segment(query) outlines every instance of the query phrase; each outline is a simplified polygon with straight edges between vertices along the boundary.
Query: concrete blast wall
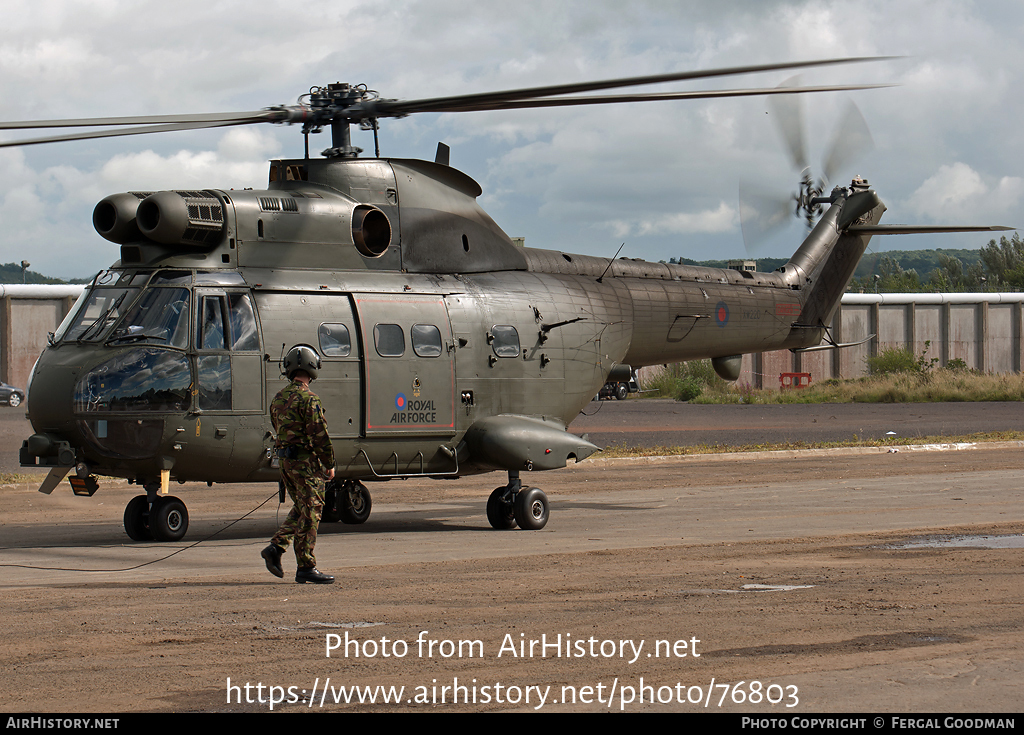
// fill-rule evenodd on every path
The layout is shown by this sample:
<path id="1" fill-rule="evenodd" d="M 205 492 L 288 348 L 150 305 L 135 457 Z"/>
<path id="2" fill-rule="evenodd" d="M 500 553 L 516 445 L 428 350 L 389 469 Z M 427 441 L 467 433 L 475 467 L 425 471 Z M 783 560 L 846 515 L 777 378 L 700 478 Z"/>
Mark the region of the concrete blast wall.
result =
<path id="1" fill-rule="evenodd" d="M 47 344 L 47 334 L 55 330 L 85 287 L 80 285 L 56 286 L 26 285 L 0 285 L 0 380 L 25 390 L 34 363 Z"/>
<path id="2" fill-rule="evenodd" d="M 974 293 L 970 294 L 846 294 L 831 326 L 832 338 L 839 343 L 857 342 L 872 334 L 877 336 L 862 345 L 835 350 L 794 354 L 789 350 L 745 355 L 739 384 L 745 382 L 756 387 L 778 387 L 780 374 L 784 372 L 809 372 L 814 382 L 834 378 L 855 378 L 868 374 L 866 358 L 891 348 L 906 348 L 928 360 L 939 358 L 939 367 L 958 357 L 970 368 L 992 373 L 1021 372 L 1024 356 L 1021 337 L 1024 320 L 1024 293 Z"/>

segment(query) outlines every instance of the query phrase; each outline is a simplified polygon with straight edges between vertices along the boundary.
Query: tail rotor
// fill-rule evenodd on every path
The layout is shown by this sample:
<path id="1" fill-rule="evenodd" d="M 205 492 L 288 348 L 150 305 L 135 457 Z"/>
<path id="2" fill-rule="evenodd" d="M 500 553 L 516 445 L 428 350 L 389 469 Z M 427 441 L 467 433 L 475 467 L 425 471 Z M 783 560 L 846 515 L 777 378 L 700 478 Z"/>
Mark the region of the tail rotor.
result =
<path id="1" fill-rule="evenodd" d="M 822 212 L 822 205 L 829 202 L 829 183 L 850 163 L 869 152 L 874 146 L 870 132 L 862 114 L 853 102 L 849 102 L 842 118 L 837 126 L 824 159 L 821 178 L 815 178 L 808 161 L 802 98 L 798 95 L 773 95 L 769 100 L 773 119 L 793 167 L 800 175 L 797 192 L 787 195 L 778 190 L 765 192 L 763 184 L 740 183 L 740 216 L 744 242 L 748 251 L 783 227 L 794 216 L 805 221 L 809 230 Z M 785 81 L 780 87 L 799 87 L 798 76 Z"/>

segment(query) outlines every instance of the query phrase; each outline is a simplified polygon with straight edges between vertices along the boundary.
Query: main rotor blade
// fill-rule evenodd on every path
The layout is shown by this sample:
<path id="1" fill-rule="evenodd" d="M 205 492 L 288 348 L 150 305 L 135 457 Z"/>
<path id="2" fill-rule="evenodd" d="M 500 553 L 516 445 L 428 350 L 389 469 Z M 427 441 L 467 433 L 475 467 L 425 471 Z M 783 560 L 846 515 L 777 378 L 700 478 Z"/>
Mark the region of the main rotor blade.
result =
<path id="1" fill-rule="evenodd" d="M 623 103 L 632 102 L 724 98 L 735 97 L 771 95 L 791 95 L 805 93 L 860 90 L 897 86 L 890 84 L 871 84 L 869 85 L 843 85 L 773 88 L 760 88 L 679 92 L 669 92 L 614 95 L 597 95 L 581 97 L 565 97 L 519 100 L 479 104 L 464 104 L 431 110 L 435 112 L 462 112 L 519 109 Z"/>
<path id="2" fill-rule="evenodd" d="M 795 212 L 795 204 L 792 196 L 774 192 L 765 192 L 762 184 L 744 180 L 739 185 L 739 211 L 744 244 L 749 255 L 753 255 L 759 245 L 788 224 L 793 219 Z"/>
<path id="3" fill-rule="evenodd" d="M 49 120 L 0 122 L 0 130 L 32 129 L 74 127 L 103 126 L 173 124 L 180 123 L 215 123 L 234 124 L 250 122 L 275 121 L 274 117 L 281 117 L 280 109 L 265 110 L 244 112 L 167 115 Z"/>
<path id="4" fill-rule="evenodd" d="M 681 72 L 589 82 L 573 83 L 504 91 L 412 100 L 380 100 L 373 105 L 380 116 L 398 116 L 421 112 L 447 111 L 459 108 L 570 94 L 629 86 L 634 86 L 781 70 L 886 60 L 895 57 L 850 57 L 846 58 L 732 67 L 697 71 Z"/>
<path id="5" fill-rule="evenodd" d="M 806 171 L 809 166 L 806 145 L 806 135 L 802 100 L 798 97 L 779 97 L 770 99 L 771 108 L 774 113 L 773 120 L 779 133 L 785 144 L 794 168 L 798 171 Z M 794 76 L 780 84 L 777 89 L 782 90 L 794 89 L 799 82 L 799 78 Z"/>
<path id="6" fill-rule="evenodd" d="M 13 147 L 58 142 L 121 136 L 221 127 L 250 124 L 261 122 L 261 120 L 230 122 L 201 122 L 146 126 L 74 133 L 40 138 L 0 141 L 0 148 L 7 147 Z"/>
<path id="7" fill-rule="evenodd" d="M 836 181 L 836 174 L 845 166 L 855 159 L 866 154 L 874 148 L 873 140 L 866 122 L 858 107 L 850 100 L 841 123 L 837 128 L 826 158 L 823 171 L 825 180 L 831 182 Z"/>

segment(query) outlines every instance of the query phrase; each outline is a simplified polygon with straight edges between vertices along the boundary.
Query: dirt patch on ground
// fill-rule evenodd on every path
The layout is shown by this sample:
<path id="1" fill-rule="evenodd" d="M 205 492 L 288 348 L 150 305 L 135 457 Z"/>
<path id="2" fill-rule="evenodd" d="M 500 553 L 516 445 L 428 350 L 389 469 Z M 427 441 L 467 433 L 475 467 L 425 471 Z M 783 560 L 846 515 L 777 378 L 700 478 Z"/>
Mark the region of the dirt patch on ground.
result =
<path id="1" fill-rule="evenodd" d="M 904 548 L 906 540 L 963 533 L 1021 534 L 1024 526 L 1016 483 L 996 488 L 989 474 L 996 465 L 1009 478 L 1024 464 L 1020 451 L 831 457 L 800 455 L 740 460 L 704 459 L 596 463 L 536 477 L 558 501 L 543 532 L 486 531 L 482 501 L 499 476 L 448 483 L 392 483 L 374 490 L 375 518 L 362 529 L 326 528 L 317 550 L 340 580 L 335 586 L 300 586 L 272 578 L 259 564 L 258 551 L 277 519 L 267 510 L 254 529 L 235 528 L 205 545 L 209 558 L 194 550 L 138 571 L 89 576 L 12 567 L 3 586 L 0 706 L 6 711 L 260 711 L 273 710 L 460 711 L 514 710 L 739 711 L 780 714 L 834 711 L 1017 711 L 1024 675 L 1020 581 L 1024 549 Z M 22 486 L 5 489 L 3 561 L 69 568 L 126 565 L 145 550 L 128 544 L 117 524 L 130 489 L 84 500 L 61 494 L 45 498 Z M 238 486 L 180 495 L 190 503 L 196 534 L 255 505 L 271 488 Z M 735 522 L 750 497 L 807 530 L 790 538 L 760 538 L 772 531 L 745 520 L 722 541 L 702 537 L 702 531 Z M 845 527 L 847 489 L 876 496 L 878 528 L 870 532 L 828 533 L 829 523 Z M 663 544 L 653 521 L 625 531 L 593 520 L 607 518 L 655 518 L 680 511 L 680 541 Z M 635 516 L 656 497 L 705 497 L 700 518 L 666 501 L 647 516 Z M 900 512 L 920 524 L 886 531 L 885 521 Z M 964 508 L 962 522 L 942 523 L 951 506 Z M 938 489 L 899 494 L 921 478 Z M 872 513 L 855 494 L 856 513 Z M 970 487 L 983 485 L 988 495 L 970 496 Z"/>

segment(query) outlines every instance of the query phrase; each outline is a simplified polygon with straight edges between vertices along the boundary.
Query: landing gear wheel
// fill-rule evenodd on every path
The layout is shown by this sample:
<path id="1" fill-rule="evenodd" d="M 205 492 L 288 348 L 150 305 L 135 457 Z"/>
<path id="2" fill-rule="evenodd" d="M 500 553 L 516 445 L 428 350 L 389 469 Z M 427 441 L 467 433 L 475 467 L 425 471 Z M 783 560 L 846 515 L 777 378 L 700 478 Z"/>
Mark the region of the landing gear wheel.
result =
<path id="1" fill-rule="evenodd" d="M 516 525 L 516 520 L 512 503 L 506 501 L 504 497 L 508 489 L 507 487 L 499 487 L 492 492 L 487 501 L 486 510 L 488 521 L 493 528 L 500 530 L 513 529 Z"/>
<path id="2" fill-rule="evenodd" d="M 514 506 L 514 515 L 519 527 L 525 530 L 541 530 L 546 524 L 549 516 L 548 501 L 545 493 L 538 488 L 529 488 L 518 493 Z"/>
<path id="3" fill-rule="evenodd" d="M 152 540 L 148 522 L 149 512 L 149 505 L 146 494 L 134 497 L 127 505 L 124 514 L 124 527 L 129 538 L 135 541 L 147 541 Z"/>
<path id="4" fill-rule="evenodd" d="M 178 541 L 184 536 L 188 528 L 189 519 L 186 507 L 177 497 L 170 496 L 157 499 L 154 503 L 149 515 L 149 529 L 154 539 L 161 541 Z"/>
<path id="5" fill-rule="evenodd" d="M 348 524 L 362 524 L 368 519 L 373 505 L 369 491 L 361 482 L 351 481 L 344 485 L 340 491 L 337 503 L 339 518 L 342 522 Z"/>
<path id="6" fill-rule="evenodd" d="M 628 394 L 628 390 L 625 384 L 620 383 L 616 386 L 615 391 L 615 398 L 618 400 L 623 400 L 627 398 Z"/>

